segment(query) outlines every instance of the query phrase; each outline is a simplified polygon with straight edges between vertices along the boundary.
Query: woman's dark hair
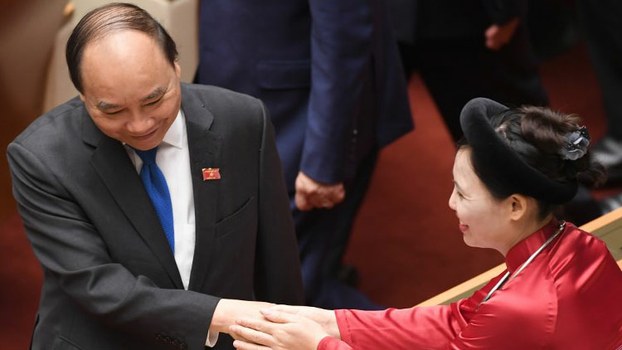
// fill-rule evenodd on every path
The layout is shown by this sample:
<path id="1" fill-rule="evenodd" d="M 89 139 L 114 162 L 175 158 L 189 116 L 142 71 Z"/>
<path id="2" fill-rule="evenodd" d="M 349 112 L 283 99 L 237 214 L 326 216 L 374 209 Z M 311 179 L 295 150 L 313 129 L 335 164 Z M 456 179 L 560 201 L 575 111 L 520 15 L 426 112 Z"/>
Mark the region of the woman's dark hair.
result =
<path id="1" fill-rule="evenodd" d="M 83 93 L 83 84 L 81 74 L 81 66 L 84 49 L 88 44 L 113 32 L 121 30 L 135 30 L 146 34 L 151 37 L 158 43 L 169 62 L 173 65 L 177 59 L 178 55 L 175 42 L 162 26 L 144 10 L 134 5 L 125 3 L 110 3 L 95 9 L 86 14 L 79 22 L 74 29 L 68 40 L 66 48 L 66 58 L 71 80 L 78 91 Z"/>
<path id="2" fill-rule="evenodd" d="M 563 114 L 544 107 L 526 106 L 518 108 L 510 109 L 490 117 L 489 121 L 499 137 L 516 153 L 521 160 L 553 181 L 560 183 L 570 183 L 577 182 L 590 187 L 600 184 L 605 180 L 605 172 L 603 166 L 591 160 L 589 151 L 575 160 L 563 155 L 569 146 L 568 136 L 581 131 L 580 117 L 573 114 Z M 505 184 L 482 180 L 495 199 L 505 199 L 515 192 Z M 544 217 L 555 210 L 557 205 L 538 198 L 540 217 Z M 479 177 L 483 178 L 481 169 L 473 162 L 474 170 Z M 464 137 L 459 143 L 461 147 L 469 145 Z"/>

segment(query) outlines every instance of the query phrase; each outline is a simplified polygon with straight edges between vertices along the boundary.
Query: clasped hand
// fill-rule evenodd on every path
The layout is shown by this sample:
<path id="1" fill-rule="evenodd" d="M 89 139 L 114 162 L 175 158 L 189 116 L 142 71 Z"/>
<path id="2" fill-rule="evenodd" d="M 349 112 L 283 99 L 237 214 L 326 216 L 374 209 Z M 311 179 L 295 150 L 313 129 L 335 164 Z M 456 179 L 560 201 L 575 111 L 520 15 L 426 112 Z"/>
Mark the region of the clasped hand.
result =
<path id="1" fill-rule="evenodd" d="M 329 209 L 343 201 L 345 197 L 345 191 L 343 183 L 329 184 L 325 184 L 318 182 L 301 172 L 299 172 L 295 182 L 295 201 L 296 207 L 302 211 L 307 211 L 313 209 Z"/>
<path id="2" fill-rule="evenodd" d="M 264 350 L 268 349 L 279 350 L 315 350 L 322 339 L 327 336 L 340 337 L 335 317 L 332 311 L 309 307 L 279 305 L 274 307 L 261 309 L 262 318 L 242 318 L 229 328 L 230 334 L 235 338 L 234 345 L 238 350 Z"/>
<path id="3" fill-rule="evenodd" d="M 491 50 L 495 51 L 499 50 L 508 43 L 510 42 L 516 31 L 519 24 L 519 18 L 514 18 L 502 25 L 494 24 L 487 28 L 485 32 L 486 47 Z"/>

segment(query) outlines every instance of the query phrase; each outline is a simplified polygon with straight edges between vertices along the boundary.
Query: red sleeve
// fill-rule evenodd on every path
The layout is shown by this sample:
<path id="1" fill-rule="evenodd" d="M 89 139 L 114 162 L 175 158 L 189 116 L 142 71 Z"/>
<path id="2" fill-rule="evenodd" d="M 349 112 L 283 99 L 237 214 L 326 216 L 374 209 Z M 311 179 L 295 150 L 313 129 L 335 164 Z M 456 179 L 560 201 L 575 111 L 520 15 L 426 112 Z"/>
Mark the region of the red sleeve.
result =
<path id="1" fill-rule="evenodd" d="M 351 350 L 352 348 L 351 346 L 344 342 L 338 339 L 333 337 L 328 336 L 324 338 L 323 338 L 318 345 L 318 346 L 317 350 Z"/>
<path id="2" fill-rule="evenodd" d="M 477 306 L 490 288 L 502 276 L 498 276 L 470 297 L 448 305 L 425 307 L 416 307 L 405 309 L 389 309 L 381 311 L 335 310 L 336 318 L 342 341 L 357 350 L 396 349 L 412 350 L 417 349 L 455 349 L 460 347 L 452 341 L 458 339 L 471 318 L 477 313 Z M 323 349 L 350 349 L 350 347 L 321 348 Z"/>
<path id="3" fill-rule="evenodd" d="M 455 320 L 450 306 L 436 306 L 432 307 L 421 307 L 405 309 L 390 309 L 379 311 L 337 310 L 336 315 L 341 337 L 343 341 L 358 350 L 387 348 L 388 349 L 406 349 L 411 350 L 418 347 L 435 346 L 437 349 L 440 344 L 446 344 L 455 337 L 460 328 L 459 322 Z"/>

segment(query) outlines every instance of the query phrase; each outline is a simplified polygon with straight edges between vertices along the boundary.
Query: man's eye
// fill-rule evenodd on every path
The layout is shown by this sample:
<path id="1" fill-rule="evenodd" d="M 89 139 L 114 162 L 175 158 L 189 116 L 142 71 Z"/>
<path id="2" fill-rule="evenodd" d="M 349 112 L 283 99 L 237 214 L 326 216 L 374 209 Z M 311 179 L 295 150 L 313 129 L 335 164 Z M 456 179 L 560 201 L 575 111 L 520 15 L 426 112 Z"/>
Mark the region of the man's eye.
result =
<path id="1" fill-rule="evenodd" d="M 151 106 L 155 105 L 161 101 L 161 99 L 161 98 L 154 101 L 147 103 L 146 106 Z"/>

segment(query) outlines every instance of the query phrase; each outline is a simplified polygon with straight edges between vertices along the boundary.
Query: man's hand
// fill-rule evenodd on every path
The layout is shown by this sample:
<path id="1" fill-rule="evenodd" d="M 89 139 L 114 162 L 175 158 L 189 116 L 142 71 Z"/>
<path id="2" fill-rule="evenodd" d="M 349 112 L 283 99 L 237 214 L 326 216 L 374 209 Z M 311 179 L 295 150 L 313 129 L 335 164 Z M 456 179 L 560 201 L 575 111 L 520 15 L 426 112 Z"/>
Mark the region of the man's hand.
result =
<path id="1" fill-rule="evenodd" d="M 227 299 L 221 299 L 218 303 L 214 312 L 210 327 L 210 333 L 229 333 L 229 327 L 235 324 L 236 320 L 243 318 L 252 319 L 264 319 L 259 310 L 272 306 L 273 304 L 262 302 Z"/>
<path id="2" fill-rule="evenodd" d="M 502 25 L 493 24 L 485 31 L 486 47 L 491 50 L 496 51 L 500 49 L 508 43 L 512 38 L 514 34 L 519 23 L 519 18 L 514 18 L 506 23 Z"/>
<path id="3" fill-rule="evenodd" d="M 345 191 L 343 183 L 331 184 L 322 184 L 312 179 L 303 173 L 299 172 L 295 182 L 295 201 L 297 208 L 304 212 L 316 208 L 320 208 L 329 209 L 338 204 L 345 198 Z"/>

